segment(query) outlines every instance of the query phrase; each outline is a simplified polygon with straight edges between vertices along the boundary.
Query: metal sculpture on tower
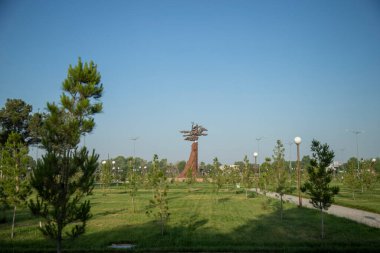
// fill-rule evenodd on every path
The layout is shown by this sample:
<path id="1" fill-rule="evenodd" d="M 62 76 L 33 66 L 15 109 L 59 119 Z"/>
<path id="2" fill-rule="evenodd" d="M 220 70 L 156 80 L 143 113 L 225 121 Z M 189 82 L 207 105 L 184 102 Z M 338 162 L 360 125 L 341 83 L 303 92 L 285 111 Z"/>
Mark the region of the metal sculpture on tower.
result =
<path id="1" fill-rule="evenodd" d="M 184 140 L 193 142 L 191 146 L 191 151 L 189 159 L 186 164 L 184 169 L 177 178 L 185 178 L 187 175 L 189 170 L 193 171 L 192 172 L 192 176 L 195 177 L 197 173 L 198 169 L 198 140 L 200 136 L 207 136 L 207 129 L 200 125 L 192 123 L 192 126 L 190 131 L 181 131 L 179 132 L 183 134 Z"/>

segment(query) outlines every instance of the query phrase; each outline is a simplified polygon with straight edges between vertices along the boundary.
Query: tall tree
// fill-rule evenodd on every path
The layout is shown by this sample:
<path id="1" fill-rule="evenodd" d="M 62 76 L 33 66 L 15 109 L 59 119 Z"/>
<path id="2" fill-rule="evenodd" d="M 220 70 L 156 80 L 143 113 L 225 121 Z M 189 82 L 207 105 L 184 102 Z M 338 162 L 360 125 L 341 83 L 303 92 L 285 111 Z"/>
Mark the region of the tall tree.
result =
<path id="1" fill-rule="evenodd" d="M 14 230 L 16 215 L 16 211 L 17 207 L 25 203 L 27 198 L 31 194 L 31 189 L 27 176 L 29 160 L 28 153 L 28 148 L 24 143 L 20 134 L 13 132 L 8 136 L 8 139 L 5 145 L 4 149 L 2 153 L 2 176 L 0 180 L 3 190 L 2 194 L 7 205 L 13 206 L 13 216 L 12 223 L 11 238 L 15 237 L 14 236 Z"/>
<path id="2" fill-rule="evenodd" d="M 81 136 L 92 131 L 95 125 L 93 116 L 102 111 L 102 103 L 98 101 L 102 97 L 103 86 L 100 82 L 101 77 L 96 65 L 92 62 L 83 64 L 80 58 L 76 66 L 69 66 L 67 77 L 62 84 L 63 93 L 60 98 L 60 105 L 53 103 L 47 103 L 48 112 L 42 128 L 42 144 L 46 153 L 39 162 L 31 177 L 31 184 L 36 190 L 37 196 L 36 200 L 30 200 L 29 206 L 33 214 L 46 218 L 46 222 L 41 229 L 44 235 L 56 240 L 57 252 L 61 252 L 62 246 L 63 233 L 65 228 L 70 229 L 66 234 L 74 238 L 85 232 L 86 221 L 91 217 L 89 200 L 82 201 L 83 197 L 91 193 L 94 181 L 94 173 L 98 166 L 98 157 L 93 150 L 91 156 L 86 148 L 78 148 Z"/>
<path id="3" fill-rule="evenodd" d="M 307 193 L 311 198 L 310 203 L 316 208 L 320 210 L 321 214 L 321 238 L 324 239 L 324 225 L 323 210 L 328 210 L 328 209 L 334 201 L 334 195 L 338 194 L 339 190 L 339 187 L 329 185 L 332 179 L 333 171 L 328 169 L 329 165 L 333 162 L 334 153 L 329 147 L 327 143 L 322 145 L 319 141 L 313 140 L 311 145 L 312 157 L 310 161 L 310 165 L 307 169 L 308 175 L 309 173 L 309 178 L 302 187 L 301 190 Z"/>

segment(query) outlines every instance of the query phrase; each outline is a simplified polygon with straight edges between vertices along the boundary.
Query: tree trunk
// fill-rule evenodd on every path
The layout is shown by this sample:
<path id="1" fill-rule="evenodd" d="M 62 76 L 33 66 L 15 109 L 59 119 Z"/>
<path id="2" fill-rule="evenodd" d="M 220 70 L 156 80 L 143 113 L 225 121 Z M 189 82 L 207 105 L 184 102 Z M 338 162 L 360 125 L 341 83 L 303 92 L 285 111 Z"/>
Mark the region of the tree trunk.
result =
<path id="1" fill-rule="evenodd" d="M 62 245 L 62 229 L 61 224 L 58 224 L 57 235 L 57 253 L 61 253 Z"/>
<path id="2" fill-rule="evenodd" d="M 61 239 L 60 241 L 57 237 L 57 253 L 61 253 Z"/>
<path id="3" fill-rule="evenodd" d="M 280 210 L 281 222 L 283 219 L 283 199 L 282 201 L 283 195 L 280 195 Z"/>
<path id="4" fill-rule="evenodd" d="M 132 203 L 133 209 L 133 213 L 135 213 L 135 207 L 134 200 L 134 196 L 132 196 Z"/>
<path id="5" fill-rule="evenodd" d="M 161 233 L 162 237 L 164 233 L 164 222 L 162 217 L 161 219 Z"/>
<path id="6" fill-rule="evenodd" d="M 324 239 L 324 219 L 323 210 L 321 207 L 320 211 L 321 209 L 321 238 Z"/>
<path id="7" fill-rule="evenodd" d="M 354 189 L 352 193 L 353 199 L 354 201 L 355 199 L 355 194 L 353 193 L 355 193 Z"/>
<path id="8" fill-rule="evenodd" d="M 12 240 L 14 237 L 14 228 L 15 224 L 16 210 L 16 204 L 14 207 L 13 218 L 12 223 L 11 238 Z"/>
<path id="9" fill-rule="evenodd" d="M 248 191 L 246 187 L 245 191 L 246 195 L 246 199 L 248 199 Z"/>

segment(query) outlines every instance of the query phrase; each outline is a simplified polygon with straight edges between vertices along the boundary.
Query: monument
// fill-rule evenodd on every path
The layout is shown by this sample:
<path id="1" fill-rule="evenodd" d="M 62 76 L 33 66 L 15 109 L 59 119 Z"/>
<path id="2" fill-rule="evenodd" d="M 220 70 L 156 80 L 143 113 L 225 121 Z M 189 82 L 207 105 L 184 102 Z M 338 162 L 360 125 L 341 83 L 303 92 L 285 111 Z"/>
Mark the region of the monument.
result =
<path id="1" fill-rule="evenodd" d="M 192 127 L 190 131 L 181 131 L 179 132 L 183 134 L 184 140 L 193 142 L 191 146 L 191 151 L 189 159 L 186 164 L 184 169 L 177 178 L 183 178 L 187 177 L 189 169 L 190 171 L 191 169 L 193 177 L 195 177 L 198 171 L 198 140 L 200 136 L 207 136 L 207 133 L 204 132 L 208 131 L 208 130 L 200 125 L 192 123 Z"/>

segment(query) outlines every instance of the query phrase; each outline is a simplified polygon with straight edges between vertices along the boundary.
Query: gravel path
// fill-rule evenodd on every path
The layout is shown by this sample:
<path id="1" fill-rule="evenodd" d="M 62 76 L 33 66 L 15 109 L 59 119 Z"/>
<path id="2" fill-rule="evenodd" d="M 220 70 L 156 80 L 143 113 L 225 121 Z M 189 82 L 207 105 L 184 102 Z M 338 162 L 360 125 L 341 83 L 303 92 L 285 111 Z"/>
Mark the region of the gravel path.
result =
<path id="1" fill-rule="evenodd" d="M 328 214 L 331 214 L 339 217 L 343 217 L 360 223 L 365 224 L 372 227 L 380 228 L 380 214 L 369 212 L 351 208 L 336 205 L 332 205 L 327 211 Z M 298 196 L 284 195 L 283 199 L 292 203 L 298 205 Z M 302 197 L 302 206 L 305 207 L 315 209 L 309 201 L 310 200 Z M 267 196 L 274 198 L 279 198 L 278 194 L 271 192 L 267 192 Z M 259 193 L 263 194 L 262 193 L 259 189 Z"/>

